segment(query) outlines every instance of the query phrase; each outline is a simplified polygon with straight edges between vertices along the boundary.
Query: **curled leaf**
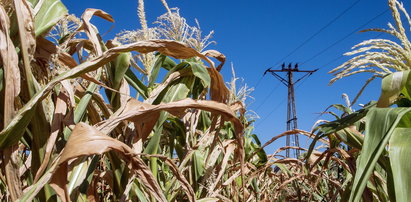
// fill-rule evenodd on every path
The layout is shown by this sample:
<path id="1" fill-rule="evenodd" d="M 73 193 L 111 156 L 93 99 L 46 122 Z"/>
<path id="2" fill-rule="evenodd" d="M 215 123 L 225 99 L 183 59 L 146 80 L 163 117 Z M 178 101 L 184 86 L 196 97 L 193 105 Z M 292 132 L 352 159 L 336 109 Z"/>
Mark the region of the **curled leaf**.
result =
<path id="1" fill-rule="evenodd" d="M 216 58 L 219 62 L 220 60 L 220 64 L 216 67 L 217 71 L 220 71 L 225 63 L 226 59 L 226 56 L 218 51 L 214 50 L 208 50 L 201 53 L 206 56 Z"/>
<path id="2" fill-rule="evenodd" d="M 133 168 L 132 171 L 136 173 L 139 179 L 146 188 L 152 193 L 156 200 L 161 201 L 166 201 L 165 196 L 163 195 L 160 187 L 149 169 L 141 159 L 133 152 L 131 148 L 122 142 L 105 135 L 98 130 L 84 123 L 80 123 L 75 126 L 58 163 L 58 166 L 51 180 L 51 184 L 50 184 L 63 201 L 70 201 L 66 185 L 67 183 L 68 161 L 80 157 L 94 155 L 100 155 L 110 151 L 115 151 L 121 154 L 125 161 L 129 162 Z"/>
<path id="3" fill-rule="evenodd" d="M 86 33 L 89 39 L 93 44 L 94 48 L 94 51 L 98 54 L 96 55 L 100 55 L 102 54 L 102 50 L 98 36 L 97 30 L 95 30 L 94 26 L 91 25 L 90 21 L 93 15 L 98 16 L 102 18 L 111 22 L 114 22 L 114 19 L 107 13 L 99 9 L 92 9 L 88 8 L 83 14 L 82 16 L 83 24 L 77 29 L 80 30 L 84 30 Z"/>
<path id="4" fill-rule="evenodd" d="M 13 144 L 19 141 L 25 129 L 34 115 L 35 106 L 53 89 L 53 87 L 62 81 L 68 79 L 77 78 L 91 71 L 93 71 L 101 67 L 111 61 L 122 52 L 137 51 L 143 53 L 157 51 L 168 56 L 174 57 L 178 59 L 188 58 L 198 56 L 206 59 L 209 61 L 206 57 L 184 44 L 178 42 L 167 40 L 151 40 L 149 41 L 142 41 L 117 47 L 110 49 L 99 56 L 83 63 L 61 74 L 47 84 L 25 104 L 23 108 L 20 109 L 9 125 L 0 132 L 0 148 Z M 214 69 L 213 67 L 208 69 Z M 221 82 L 223 82 L 221 77 Z"/>
<path id="5" fill-rule="evenodd" d="M 405 86 L 408 81 L 409 79 L 410 81 L 409 75 L 410 71 L 408 70 L 409 71 L 396 72 L 389 75 L 384 78 L 383 77 L 382 83 L 381 94 L 377 104 L 377 107 L 387 107 L 391 105 L 398 97 L 401 91 Z"/>

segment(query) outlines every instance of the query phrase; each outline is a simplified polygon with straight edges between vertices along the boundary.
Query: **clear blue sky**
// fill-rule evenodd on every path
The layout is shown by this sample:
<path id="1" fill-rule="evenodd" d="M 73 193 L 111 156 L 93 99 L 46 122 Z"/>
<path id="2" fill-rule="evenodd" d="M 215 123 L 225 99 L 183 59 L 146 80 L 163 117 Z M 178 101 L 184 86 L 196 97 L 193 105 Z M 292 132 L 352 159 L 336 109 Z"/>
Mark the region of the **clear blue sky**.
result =
<path id="1" fill-rule="evenodd" d="M 194 25 L 194 18 L 198 19 L 204 32 L 215 31 L 213 39 L 218 43 L 209 47 L 224 53 L 227 57 L 227 62 L 222 71 L 224 77 L 228 82 L 231 77 L 230 63 L 234 64 L 237 76 L 242 77 L 247 85 L 257 87 L 252 95 L 255 100 L 249 105 L 248 109 L 255 110 L 261 118 L 257 120 L 255 132 L 263 143 L 285 130 L 287 89 L 272 76 L 268 75 L 261 79 L 264 70 L 270 67 L 275 68 L 277 63 L 300 62 L 300 69 L 321 69 L 298 86 L 295 93 L 299 128 L 305 130 L 310 130 L 317 119 L 328 119 L 332 117 L 319 117 L 318 113 L 322 112 L 328 105 L 345 102 L 341 97 L 342 93 L 347 93 L 352 100 L 365 81 L 370 75 L 360 75 L 338 81 L 332 86 L 327 85 L 332 76 L 326 73 L 346 60 L 350 57 L 339 57 L 344 53 L 350 50 L 352 46 L 364 40 L 376 37 L 379 33 L 355 33 L 350 36 L 314 59 L 306 61 L 318 53 L 346 36 L 388 8 L 387 0 L 361 0 L 346 13 L 293 54 L 281 61 L 284 57 L 346 9 L 358 0 L 290 0 L 286 1 L 272 0 L 239 1 L 229 0 L 168 0 L 169 7 L 180 7 L 180 14 L 186 18 L 190 25 Z M 122 30 L 129 30 L 141 28 L 136 14 L 137 0 L 132 1 L 126 0 L 111 1 L 107 0 L 63 0 L 70 12 L 80 17 L 85 8 L 99 8 L 111 14 L 115 20 L 114 29 L 103 38 L 108 39 L 113 38 L 115 34 Z M 154 22 L 157 17 L 166 11 L 159 0 L 145 0 L 147 18 L 149 22 Z M 379 95 L 380 79 L 372 83 L 366 90 L 358 103 L 366 103 L 371 100 L 377 100 Z M 387 22 L 393 22 L 390 11 L 376 19 L 363 28 L 387 28 Z M 101 33 L 105 32 L 113 25 L 94 18 L 93 22 L 99 27 Z M 286 143 L 282 140 L 275 143 L 266 150 L 270 153 Z M 405 2 L 405 7 L 411 11 L 411 2 Z M 304 138 L 300 145 L 305 146 L 306 142 Z M 382 34 L 379 38 L 388 36 Z"/>

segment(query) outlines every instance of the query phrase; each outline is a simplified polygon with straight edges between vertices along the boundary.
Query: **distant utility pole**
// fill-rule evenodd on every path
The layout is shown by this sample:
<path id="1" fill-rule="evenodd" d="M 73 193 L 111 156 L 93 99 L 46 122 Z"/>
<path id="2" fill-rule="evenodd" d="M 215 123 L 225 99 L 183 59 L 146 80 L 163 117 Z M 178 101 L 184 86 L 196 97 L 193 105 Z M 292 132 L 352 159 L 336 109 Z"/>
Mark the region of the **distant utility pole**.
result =
<path id="1" fill-rule="evenodd" d="M 287 122 L 286 120 L 287 127 L 287 131 L 297 129 L 297 118 L 295 102 L 294 85 L 303 79 L 317 71 L 319 69 L 313 70 L 298 70 L 298 63 L 295 64 L 293 69 L 291 62 L 286 68 L 283 62 L 281 70 L 274 70 L 270 68 L 265 71 L 264 75 L 269 72 L 282 83 L 288 88 L 288 93 L 287 116 Z M 293 134 L 295 144 L 291 145 L 291 135 L 287 135 L 286 140 L 286 146 L 292 146 L 299 147 L 299 141 L 298 134 Z M 300 73 L 306 73 L 301 77 L 294 82 L 293 79 L 293 72 Z M 298 158 L 300 154 L 299 149 L 294 149 L 294 157 Z M 276 72 L 286 72 L 288 78 L 284 78 Z M 289 158 L 290 156 L 290 148 L 286 148 L 286 157 Z"/>

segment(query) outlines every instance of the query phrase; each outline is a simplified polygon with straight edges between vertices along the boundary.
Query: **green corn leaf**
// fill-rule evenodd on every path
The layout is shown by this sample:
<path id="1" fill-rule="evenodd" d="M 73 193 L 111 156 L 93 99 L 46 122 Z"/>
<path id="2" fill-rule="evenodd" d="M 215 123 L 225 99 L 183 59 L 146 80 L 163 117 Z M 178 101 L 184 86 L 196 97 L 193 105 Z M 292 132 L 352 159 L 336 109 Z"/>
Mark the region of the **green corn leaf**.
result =
<path id="1" fill-rule="evenodd" d="M 411 128 L 398 128 L 395 129 L 389 142 L 389 150 L 390 162 L 392 169 L 394 181 L 395 189 L 395 195 L 397 201 L 411 201 L 411 191 L 410 193 L 411 187 L 411 161 L 408 159 L 411 155 Z"/>
<path id="2" fill-rule="evenodd" d="M 348 114 L 351 114 L 352 112 L 352 110 L 348 107 L 345 106 L 341 104 L 334 104 L 330 106 L 334 107 L 336 109 Z"/>
<path id="3" fill-rule="evenodd" d="M 68 192 L 70 194 L 74 192 L 74 189 L 81 185 L 84 179 L 85 180 L 87 176 L 88 167 L 89 169 L 91 161 L 92 160 L 85 158 L 84 161 L 81 162 L 73 168 L 73 170 L 68 178 L 69 180 L 69 182 L 67 186 Z"/>
<path id="4" fill-rule="evenodd" d="M 44 34 L 48 31 L 61 19 L 65 16 L 67 15 L 68 11 L 67 9 L 61 1 L 57 0 L 43 0 L 45 1 L 40 1 L 42 4 L 40 8 L 36 14 L 35 12 L 35 35 L 36 37 L 40 36 Z M 40 2 L 36 0 L 30 0 L 30 1 L 36 9 L 37 5 Z"/>
<path id="5" fill-rule="evenodd" d="M 90 165 L 87 170 L 86 177 L 86 178 L 82 183 L 79 188 L 80 192 L 84 194 L 87 194 L 87 190 L 89 186 L 92 182 L 93 177 L 97 167 L 100 160 L 101 159 L 99 155 L 96 155 L 92 157 Z"/>
<path id="6" fill-rule="evenodd" d="M 381 94 L 377 104 L 378 107 L 387 107 L 391 105 L 398 97 L 405 85 L 410 86 L 411 86 L 411 85 L 407 85 L 411 82 L 409 76 L 410 71 L 405 71 L 401 72 L 396 72 L 389 75 L 385 77 L 382 81 Z"/>
<path id="7" fill-rule="evenodd" d="M 319 125 L 316 129 L 316 130 L 320 130 L 319 131 L 311 143 L 307 152 L 307 158 L 309 157 L 314 149 L 316 144 L 319 139 L 324 137 L 330 134 L 338 132 L 343 129 L 356 124 L 358 121 L 365 117 L 370 109 L 375 105 L 374 103 L 370 103 L 364 108 L 339 119 L 334 121 Z M 356 138 L 357 137 L 352 137 L 353 142 L 356 146 L 360 146 L 355 142 L 361 141 Z M 344 132 L 340 132 L 339 135 L 345 136 Z M 347 144 L 349 140 L 350 141 L 348 138 L 352 138 L 346 136 Z"/>
<path id="8" fill-rule="evenodd" d="M 202 175 L 203 175 L 205 171 L 205 168 L 204 161 L 205 163 L 204 156 L 200 151 L 196 150 L 194 153 L 193 158 L 193 167 L 195 176 L 194 176 L 196 181 L 198 181 Z"/>
<path id="9" fill-rule="evenodd" d="M 118 90 L 120 88 L 121 82 L 123 79 L 125 74 L 129 68 L 130 64 L 131 54 L 128 52 L 124 53 L 122 53 L 119 55 L 117 57 L 114 61 L 114 69 L 115 75 L 114 73 L 113 85 L 114 89 Z"/>
<path id="10" fill-rule="evenodd" d="M 157 104 L 164 102 L 166 103 L 183 99 L 187 97 L 190 91 L 189 86 L 193 82 L 193 78 L 186 77 L 182 78 L 180 82 L 174 85 L 167 89 L 164 96 L 159 96 L 153 103 Z M 161 137 L 162 133 L 163 124 L 167 117 L 167 113 L 162 112 L 158 121 L 154 129 L 154 134 L 151 138 L 147 146 L 144 151 L 144 153 L 153 154 L 157 154 L 158 152 Z M 153 173 L 153 176 L 157 177 L 158 168 L 157 170 L 158 165 L 157 158 L 150 158 L 150 166 Z"/>
<path id="11" fill-rule="evenodd" d="M 46 118 L 46 114 L 42 106 L 41 105 L 37 105 L 35 111 L 35 118 L 31 120 L 30 126 L 32 135 L 32 141 L 31 145 L 32 151 L 32 162 L 31 169 L 33 176 L 34 176 L 37 171 L 42 163 L 43 162 L 46 150 L 46 146 L 50 133 L 49 134 L 50 128 L 50 127 L 49 123 Z M 45 101 L 42 104 L 47 106 Z M 50 197 L 46 195 L 46 199 Z M 54 106 L 50 106 L 51 109 Z"/>
<path id="12" fill-rule="evenodd" d="M 200 78 L 203 83 L 204 87 L 208 87 L 210 85 L 211 81 L 210 75 L 209 74 L 206 68 L 202 65 L 198 63 L 194 62 L 189 62 L 189 63 L 191 66 L 193 73 L 196 77 Z"/>
<path id="13" fill-rule="evenodd" d="M 129 67 L 126 72 L 125 74 L 125 78 L 130 85 L 132 87 L 145 99 L 147 99 L 148 95 L 148 90 L 146 86 L 142 83 L 132 71 Z"/>
<path id="14" fill-rule="evenodd" d="M 333 133 L 345 128 L 354 124 L 358 121 L 365 117 L 369 109 L 369 107 L 364 108 L 356 112 L 350 114 L 340 119 L 330 122 L 323 124 L 322 124 L 318 127 L 324 134 L 328 134 Z"/>
<path id="15" fill-rule="evenodd" d="M 357 170 L 354 180 L 352 191 L 350 197 L 350 201 L 359 201 L 378 160 L 383 152 L 386 150 L 386 146 L 390 139 L 397 125 L 401 119 L 403 115 L 410 111 L 411 111 L 411 108 L 373 108 L 367 113 L 366 120 L 366 133 L 363 147 L 361 151 L 361 155 L 358 163 Z"/>
<path id="16" fill-rule="evenodd" d="M 253 134 L 251 135 L 252 139 L 257 143 L 252 142 L 250 143 L 253 148 L 253 152 L 258 150 L 257 155 L 259 159 L 258 158 L 257 166 L 260 166 L 265 164 L 268 160 L 266 152 L 262 149 L 260 151 L 261 145 L 261 143 L 257 135 Z"/>
<path id="17" fill-rule="evenodd" d="M 173 61 L 170 57 L 166 57 L 164 61 L 163 62 L 162 67 L 169 71 L 177 65 L 176 62 Z"/>
<path id="18" fill-rule="evenodd" d="M 127 179 L 125 178 L 129 177 L 129 170 L 125 165 L 120 159 L 122 159 L 120 157 L 116 152 L 110 151 L 107 155 L 110 161 L 111 169 L 112 171 L 113 169 L 113 182 L 115 194 L 116 197 L 121 197 L 122 193 L 124 193 L 125 188 L 127 184 Z"/>
<path id="19" fill-rule="evenodd" d="M 76 123 L 80 122 L 80 121 L 84 115 L 85 115 L 87 106 L 89 103 L 94 93 L 97 89 L 98 85 L 94 83 L 91 83 L 86 90 L 85 94 L 77 105 L 74 111 L 74 123 Z"/>
<path id="20" fill-rule="evenodd" d="M 261 142 L 256 134 L 252 134 L 251 136 L 255 142 L 260 148 L 261 146 Z"/>
<path id="21" fill-rule="evenodd" d="M 188 87 L 190 80 L 189 78 L 183 78 L 183 82 L 176 84 L 169 88 L 167 92 L 162 101 L 163 102 L 168 102 L 177 101 L 183 99 L 187 97 L 190 91 L 189 87 Z M 186 81 L 188 82 L 185 82 Z"/>
<path id="22" fill-rule="evenodd" d="M 161 126 L 163 122 L 165 121 L 165 117 L 166 117 L 165 113 L 161 113 L 158 123 L 161 123 L 161 125 L 160 124 L 156 124 L 155 128 L 154 129 L 154 133 L 150 140 L 150 141 L 144 151 L 144 153 L 151 154 L 157 154 L 157 153 L 159 146 L 162 129 L 163 127 Z"/>
<path id="23" fill-rule="evenodd" d="M 165 82 L 169 76 L 173 73 L 177 71 L 179 71 L 185 68 L 189 67 L 189 63 L 185 62 L 181 62 L 183 63 L 179 63 L 179 64 L 174 66 L 173 68 L 169 70 L 167 74 L 165 75 L 163 81 L 161 82 Z"/>
<path id="24" fill-rule="evenodd" d="M 124 53 L 119 54 L 113 63 L 115 65 L 111 66 L 114 68 L 114 77 L 112 83 L 113 83 L 113 87 L 115 90 L 119 90 L 123 79 L 126 72 L 129 68 L 130 64 L 131 54 L 128 52 Z M 120 96 L 117 92 L 112 92 L 111 95 L 110 103 L 112 104 L 114 110 L 117 110 L 120 106 Z"/>
<path id="25" fill-rule="evenodd" d="M 153 86 L 157 78 L 161 67 L 166 57 L 165 55 L 160 54 L 156 56 L 156 62 L 154 64 L 152 68 L 152 72 L 151 72 L 149 80 L 149 85 L 147 86 L 151 87 Z"/>
<path id="26" fill-rule="evenodd" d="M 135 180 L 135 184 L 134 182 L 132 186 L 131 192 L 134 193 L 139 200 L 139 201 L 144 202 L 148 202 L 148 201 L 144 194 L 141 190 L 139 186 L 139 185 L 136 184 L 138 183 L 137 180 Z"/>
<path id="27" fill-rule="evenodd" d="M 337 132 L 336 133 L 336 134 L 339 138 L 341 140 L 346 144 L 351 147 L 361 149 L 364 141 L 364 138 L 361 136 L 353 132 L 348 129 L 344 129 Z"/>
<path id="28" fill-rule="evenodd" d="M 31 186 L 27 187 L 24 193 L 18 200 L 19 201 L 25 202 L 26 201 L 33 201 L 37 195 L 42 189 L 49 181 L 57 165 L 57 161 L 50 166 L 50 167 L 42 176 L 36 183 L 31 184 Z"/>
<path id="29" fill-rule="evenodd" d="M 94 83 L 90 83 L 86 90 L 85 94 L 83 96 L 77 104 L 74 110 L 74 123 L 76 123 L 76 124 L 80 122 L 86 113 L 87 109 L 87 107 L 89 104 L 95 91 L 97 90 L 98 85 Z M 64 132 L 64 136 L 65 140 L 68 140 L 70 133 L 71 135 L 71 131 L 69 128 L 65 128 Z M 97 75 L 95 79 L 98 80 L 100 79 L 102 71 L 99 68 Z"/>
<path id="30" fill-rule="evenodd" d="M 165 88 L 163 92 L 154 100 L 153 104 L 165 103 L 169 102 L 176 101 L 186 98 L 187 98 L 190 92 L 190 86 L 191 88 L 193 81 L 194 83 L 194 77 L 190 76 L 192 77 L 185 77 L 179 80 L 179 82 L 175 84 L 170 86 L 169 88 Z"/>
<path id="31" fill-rule="evenodd" d="M 154 128 L 154 133 L 147 146 L 144 151 L 144 153 L 153 154 L 157 154 L 159 149 L 160 141 L 162 133 L 163 128 L 162 124 L 163 124 L 165 120 L 166 114 L 167 113 L 163 112 L 160 115 L 160 116 L 159 120 Z M 157 180 L 158 176 L 158 159 L 156 158 L 150 158 L 150 168 L 152 172 L 152 174 Z"/>

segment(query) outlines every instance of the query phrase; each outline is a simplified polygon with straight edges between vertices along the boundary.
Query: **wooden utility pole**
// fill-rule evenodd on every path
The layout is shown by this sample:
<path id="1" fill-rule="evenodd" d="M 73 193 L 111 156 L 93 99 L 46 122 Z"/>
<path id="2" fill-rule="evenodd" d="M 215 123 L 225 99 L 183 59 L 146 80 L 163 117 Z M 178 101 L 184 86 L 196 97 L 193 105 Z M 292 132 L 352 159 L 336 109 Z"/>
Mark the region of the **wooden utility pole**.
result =
<path id="1" fill-rule="evenodd" d="M 311 75 L 319 69 L 313 70 L 298 70 L 298 63 L 295 64 L 293 69 L 291 62 L 286 68 L 283 62 L 281 70 L 277 70 L 270 68 L 265 71 L 264 75 L 268 72 L 270 73 L 288 88 L 288 94 L 287 115 L 287 119 L 286 123 L 287 127 L 287 131 L 299 128 L 297 127 L 297 118 L 295 102 L 294 85 L 306 77 Z M 286 140 L 286 146 L 292 146 L 299 147 L 299 141 L 298 134 L 293 134 L 294 140 L 293 144 L 291 144 L 291 135 L 287 135 Z M 304 75 L 295 81 L 293 81 L 293 72 L 298 73 L 305 73 Z M 299 157 L 300 153 L 299 149 L 294 149 L 294 157 L 297 158 Z M 280 72 L 286 72 L 287 77 L 284 78 L 278 74 Z M 286 157 L 289 158 L 290 156 L 290 150 L 288 147 L 286 150 Z"/>

